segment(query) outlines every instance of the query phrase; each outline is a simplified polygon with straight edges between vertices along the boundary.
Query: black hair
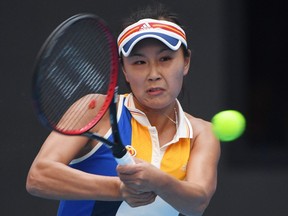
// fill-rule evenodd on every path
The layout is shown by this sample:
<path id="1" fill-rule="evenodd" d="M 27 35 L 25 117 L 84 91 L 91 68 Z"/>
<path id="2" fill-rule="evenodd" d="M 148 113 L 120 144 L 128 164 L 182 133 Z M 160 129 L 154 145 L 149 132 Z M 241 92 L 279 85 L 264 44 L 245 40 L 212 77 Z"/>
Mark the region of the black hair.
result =
<path id="1" fill-rule="evenodd" d="M 154 19 L 165 20 L 173 22 L 183 28 L 183 27 L 180 22 L 177 14 L 173 12 L 171 12 L 169 8 L 165 5 L 161 3 L 157 2 L 155 2 L 151 5 L 150 5 L 140 8 L 132 13 L 129 17 L 124 20 L 123 23 L 122 27 L 123 29 L 132 24 L 142 19 L 149 18 Z"/>

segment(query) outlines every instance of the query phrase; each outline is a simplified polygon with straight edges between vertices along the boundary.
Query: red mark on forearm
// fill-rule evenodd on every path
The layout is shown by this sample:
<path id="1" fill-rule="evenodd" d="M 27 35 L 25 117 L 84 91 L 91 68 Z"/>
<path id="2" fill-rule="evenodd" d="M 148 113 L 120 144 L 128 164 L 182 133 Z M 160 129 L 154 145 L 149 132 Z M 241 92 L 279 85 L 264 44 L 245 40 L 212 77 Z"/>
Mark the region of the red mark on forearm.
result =
<path id="1" fill-rule="evenodd" d="M 94 109 L 96 106 L 96 100 L 94 99 L 92 99 L 89 104 L 88 107 L 90 109 Z"/>

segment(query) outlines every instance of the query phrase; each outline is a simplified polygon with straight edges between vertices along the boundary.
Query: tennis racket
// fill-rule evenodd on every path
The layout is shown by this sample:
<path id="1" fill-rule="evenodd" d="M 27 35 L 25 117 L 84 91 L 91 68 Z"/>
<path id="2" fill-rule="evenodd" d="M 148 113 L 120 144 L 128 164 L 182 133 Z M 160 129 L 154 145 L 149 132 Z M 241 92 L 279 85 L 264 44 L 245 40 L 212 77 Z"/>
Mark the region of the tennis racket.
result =
<path id="1" fill-rule="evenodd" d="M 50 129 L 66 135 L 83 135 L 102 142 L 110 149 L 118 164 L 128 164 L 135 162 L 121 141 L 118 129 L 117 120 L 116 107 L 118 95 L 117 89 L 118 75 L 118 57 L 116 41 L 113 36 L 110 30 L 102 19 L 93 14 L 77 14 L 64 21 L 53 31 L 42 46 L 36 59 L 32 84 L 32 96 L 35 109 L 38 117 L 42 124 Z M 108 111 L 111 125 L 113 137 L 113 142 L 97 134 L 90 131 L 101 119 Z"/>

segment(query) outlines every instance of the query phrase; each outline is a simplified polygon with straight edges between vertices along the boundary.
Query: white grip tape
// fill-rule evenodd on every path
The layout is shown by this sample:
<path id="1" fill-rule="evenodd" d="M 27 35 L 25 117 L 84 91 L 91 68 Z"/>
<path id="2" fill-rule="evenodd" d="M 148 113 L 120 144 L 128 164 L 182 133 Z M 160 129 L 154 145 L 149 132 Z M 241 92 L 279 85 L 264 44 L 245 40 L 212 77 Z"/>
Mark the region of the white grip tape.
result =
<path id="1" fill-rule="evenodd" d="M 129 152 L 127 151 L 125 155 L 121 158 L 115 158 L 116 162 L 120 165 L 135 164 L 135 160 L 134 162 L 133 158 Z"/>

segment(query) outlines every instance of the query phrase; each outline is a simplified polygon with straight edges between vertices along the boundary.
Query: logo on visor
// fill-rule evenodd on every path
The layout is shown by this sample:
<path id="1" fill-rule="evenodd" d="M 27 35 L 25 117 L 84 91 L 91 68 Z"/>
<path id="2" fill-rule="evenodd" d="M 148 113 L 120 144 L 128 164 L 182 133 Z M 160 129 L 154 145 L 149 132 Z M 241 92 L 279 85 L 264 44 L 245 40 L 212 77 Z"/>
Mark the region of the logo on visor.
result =
<path id="1" fill-rule="evenodd" d="M 152 27 L 148 24 L 150 23 L 144 23 L 141 27 L 139 31 L 144 30 L 151 29 Z"/>

